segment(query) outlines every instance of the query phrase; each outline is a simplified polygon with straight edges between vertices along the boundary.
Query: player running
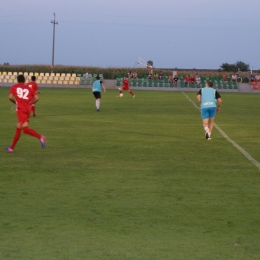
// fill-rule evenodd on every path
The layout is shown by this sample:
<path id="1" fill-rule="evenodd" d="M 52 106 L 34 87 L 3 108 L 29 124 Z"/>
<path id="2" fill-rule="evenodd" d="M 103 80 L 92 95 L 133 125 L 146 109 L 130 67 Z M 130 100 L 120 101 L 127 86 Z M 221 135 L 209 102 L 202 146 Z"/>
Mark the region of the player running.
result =
<path id="1" fill-rule="evenodd" d="M 201 108 L 201 112 L 203 127 L 205 131 L 205 136 L 207 140 L 211 140 L 211 134 L 213 129 L 214 123 L 214 118 L 216 114 L 216 112 L 219 112 L 222 101 L 220 94 L 213 87 L 213 83 L 214 82 L 210 81 L 206 83 L 206 87 L 199 90 L 197 94 L 197 99 L 200 104 Z"/>
<path id="2" fill-rule="evenodd" d="M 129 86 L 129 82 L 127 77 L 124 77 L 123 82 L 123 87 L 119 88 L 119 92 L 119 96 L 116 97 L 121 97 L 120 95 L 120 93 L 121 95 L 123 90 L 127 90 L 132 96 L 134 99 L 135 97 L 134 93 L 130 90 Z"/>
<path id="3" fill-rule="evenodd" d="M 16 109 L 18 121 L 16 128 L 16 132 L 14 136 L 12 144 L 8 147 L 6 147 L 7 152 L 12 153 L 20 137 L 21 133 L 22 129 L 24 133 L 32 136 L 39 139 L 41 143 L 42 148 L 45 148 L 46 143 L 46 139 L 45 136 L 41 135 L 34 130 L 29 128 L 28 125 L 31 109 L 31 105 L 36 103 L 39 99 L 34 90 L 26 85 L 25 84 L 25 78 L 22 74 L 17 77 L 18 84 L 13 85 L 10 90 L 9 95 L 9 100 L 15 104 L 16 104 Z"/>
<path id="4" fill-rule="evenodd" d="M 97 75 L 96 80 L 93 84 L 92 91 L 94 96 L 96 100 L 95 104 L 96 106 L 96 111 L 99 112 L 100 112 L 101 93 L 103 87 L 104 93 L 106 93 L 106 89 L 103 83 L 103 81 L 101 81 L 99 75 L 98 77 Z"/>
<path id="5" fill-rule="evenodd" d="M 41 93 L 38 88 L 38 86 L 36 82 L 36 77 L 34 76 L 31 77 L 31 82 L 27 83 L 27 86 L 31 88 L 35 91 L 35 94 Z M 37 104 L 32 104 L 31 107 L 31 112 L 33 113 L 33 117 L 37 116 L 36 115 L 35 110 L 35 105 Z"/>

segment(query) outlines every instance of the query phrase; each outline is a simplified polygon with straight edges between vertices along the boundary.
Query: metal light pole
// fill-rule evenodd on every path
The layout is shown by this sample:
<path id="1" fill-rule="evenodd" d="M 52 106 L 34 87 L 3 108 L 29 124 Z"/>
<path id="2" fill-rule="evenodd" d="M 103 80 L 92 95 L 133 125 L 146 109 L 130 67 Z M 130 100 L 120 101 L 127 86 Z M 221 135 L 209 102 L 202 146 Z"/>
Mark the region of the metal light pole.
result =
<path id="1" fill-rule="evenodd" d="M 54 12 L 54 20 L 51 21 L 52 24 L 53 22 L 53 39 L 52 54 L 52 72 L 53 74 L 54 66 L 54 54 L 55 40 L 55 27 L 56 23 L 58 26 L 58 22 L 56 22 L 56 16 Z"/>

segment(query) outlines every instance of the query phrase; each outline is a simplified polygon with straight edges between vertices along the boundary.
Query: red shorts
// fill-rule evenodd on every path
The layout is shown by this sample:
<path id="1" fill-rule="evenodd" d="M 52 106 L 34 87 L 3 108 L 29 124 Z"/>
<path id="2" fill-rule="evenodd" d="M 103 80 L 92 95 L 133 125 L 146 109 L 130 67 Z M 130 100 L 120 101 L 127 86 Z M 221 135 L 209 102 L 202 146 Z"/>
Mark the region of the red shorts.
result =
<path id="1" fill-rule="evenodd" d="M 20 124 L 24 124 L 25 122 L 29 122 L 30 112 L 29 110 L 23 110 L 25 109 L 21 110 L 21 109 L 17 111 L 17 116 L 19 125 Z"/>
<path id="2" fill-rule="evenodd" d="M 123 90 L 129 90 L 131 89 L 127 86 L 123 86 L 122 89 Z"/>

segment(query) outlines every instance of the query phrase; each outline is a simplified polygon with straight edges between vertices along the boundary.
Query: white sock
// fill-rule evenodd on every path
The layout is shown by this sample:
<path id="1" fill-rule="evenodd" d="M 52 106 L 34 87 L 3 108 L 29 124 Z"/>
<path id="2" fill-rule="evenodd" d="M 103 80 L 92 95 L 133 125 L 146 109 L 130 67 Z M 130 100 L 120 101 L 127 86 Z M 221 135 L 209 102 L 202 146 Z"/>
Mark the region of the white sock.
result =
<path id="1" fill-rule="evenodd" d="M 100 100 L 96 100 L 96 108 L 99 109 L 100 107 Z"/>
<path id="2" fill-rule="evenodd" d="M 209 130 L 210 129 L 206 126 L 207 127 L 204 127 L 205 132 L 208 132 Z"/>
<path id="3" fill-rule="evenodd" d="M 208 132 L 208 136 L 210 137 L 211 136 L 211 132 Z"/>

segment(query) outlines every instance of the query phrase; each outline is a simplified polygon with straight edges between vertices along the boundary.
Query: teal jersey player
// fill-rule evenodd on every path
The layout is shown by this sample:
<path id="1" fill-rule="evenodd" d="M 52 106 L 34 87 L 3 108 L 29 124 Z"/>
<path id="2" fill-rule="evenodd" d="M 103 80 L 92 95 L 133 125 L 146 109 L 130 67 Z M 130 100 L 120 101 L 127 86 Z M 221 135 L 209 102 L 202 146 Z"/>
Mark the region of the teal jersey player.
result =
<path id="1" fill-rule="evenodd" d="M 106 93 L 106 89 L 102 81 L 101 82 L 99 75 L 98 77 L 97 75 L 96 80 L 93 84 L 92 89 L 93 94 L 96 100 L 95 104 L 96 106 L 96 111 L 99 112 L 100 112 L 101 93 L 103 87 L 104 93 Z"/>
<path id="2" fill-rule="evenodd" d="M 214 82 L 211 81 L 207 82 L 206 87 L 201 89 L 200 90 L 197 94 L 197 99 L 200 104 L 201 110 L 201 115 L 202 119 L 203 127 L 205 131 L 205 136 L 207 140 L 211 140 L 211 135 L 213 128 L 214 124 L 214 120 L 216 113 L 220 111 L 220 107 L 222 103 L 222 100 L 220 94 L 214 89 L 213 88 L 213 83 Z"/>

